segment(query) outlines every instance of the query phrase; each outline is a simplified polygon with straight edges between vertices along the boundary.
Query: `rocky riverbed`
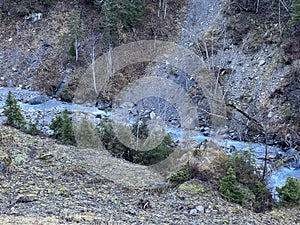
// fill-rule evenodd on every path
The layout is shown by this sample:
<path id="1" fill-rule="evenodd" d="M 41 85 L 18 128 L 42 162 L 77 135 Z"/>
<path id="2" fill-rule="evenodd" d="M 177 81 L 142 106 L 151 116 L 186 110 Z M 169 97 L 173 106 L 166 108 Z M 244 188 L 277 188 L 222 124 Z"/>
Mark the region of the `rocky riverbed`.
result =
<path id="1" fill-rule="evenodd" d="M 38 92 L 25 90 L 20 90 L 12 88 L 1 88 L 0 91 L 1 95 L 0 106 L 2 110 L 8 91 L 12 91 L 13 95 L 18 99 L 24 114 L 28 120 L 34 120 L 39 119 L 39 128 L 46 134 L 51 134 L 52 132 L 49 126 L 52 119 L 58 114 L 67 109 L 74 115 L 82 114 L 89 115 L 89 119 L 95 122 L 95 124 L 99 124 L 100 118 L 106 117 L 110 118 L 110 113 L 100 110 L 96 107 L 87 107 L 59 101 L 59 100 L 48 97 Z M 269 177 L 269 186 L 276 195 L 275 188 L 277 186 L 282 187 L 284 184 L 287 177 L 291 176 L 300 179 L 300 174 L 299 170 L 300 166 L 300 159 L 299 152 L 291 149 L 287 153 L 278 147 L 272 146 L 268 146 L 268 157 L 272 160 L 276 160 L 276 157 L 280 156 L 277 160 L 285 158 L 287 162 L 284 167 L 282 167 L 272 172 Z M 258 159 L 262 159 L 264 157 L 265 145 L 258 143 L 250 143 L 226 139 L 222 139 L 211 137 L 209 137 L 209 128 L 203 127 L 201 131 L 192 131 L 187 135 L 190 139 L 200 143 L 206 139 L 216 141 L 231 153 L 234 151 L 248 150 L 252 150 Z M 174 139 L 179 141 L 183 141 L 183 132 L 185 132 L 178 127 L 179 120 L 174 125 L 174 120 L 171 120 L 167 129 Z M 147 110 L 138 110 L 144 114 L 139 116 L 145 116 L 150 118 L 151 111 L 151 107 Z M 0 115 L 1 121 L 5 120 L 5 117 Z"/>

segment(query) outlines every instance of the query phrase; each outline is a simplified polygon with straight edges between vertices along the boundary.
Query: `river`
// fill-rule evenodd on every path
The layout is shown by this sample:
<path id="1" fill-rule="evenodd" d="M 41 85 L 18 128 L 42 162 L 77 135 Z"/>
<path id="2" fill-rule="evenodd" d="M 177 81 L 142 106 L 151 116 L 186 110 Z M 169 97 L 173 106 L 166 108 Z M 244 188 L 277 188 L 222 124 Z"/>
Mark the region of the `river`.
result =
<path id="1" fill-rule="evenodd" d="M 18 99 L 24 115 L 26 115 L 27 120 L 39 118 L 40 124 L 40 129 L 49 134 L 49 124 L 54 116 L 66 109 L 74 113 L 79 112 L 88 114 L 92 117 L 109 117 L 111 116 L 109 112 L 102 111 L 94 107 L 89 107 L 62 102 L 53 98 L 49 98 L 43 103 L 34 105 L 25 103 L 36 97 L 41 95 L 39 92 L 26 90 L 19 90 L 15 88 L 0 88 L 0 121 L 4 122 L 5 118 L 2 113 L 8 91 L 12 91 L 13 95 Z M 276 194 L 275 188 L 276 186 L 281 187 L 285 184 L 287 177 L 291 176 L 300 179 L 300 169 L 290 168 L 282 166 L 277 170 L 270 173 L 268 180 L 268 185 L 272 192 Z M 226 139 L 218 140 L 219 144 L 225 147 L 229 146 L 234 148 L 239 151 L 252 149 L 253 153 L 259 158 L 264 157 L 265 145 L 260 143 L 250 143 Z M 190 138 L 198 142 L 202 142 L 206 139 L 210 140 L 213 137 L 204 136 L 200 131 L 194 131 L 189 134 Z M 169 128 L 168 131 L 174 138 L 180 140 L 182 136 L 182 130 L 179 128 Z M 274 155 L 278 153 L 286 154 L 283 150 L 277 147 L 272 146 L 268 146 L 269 154 Z"/>

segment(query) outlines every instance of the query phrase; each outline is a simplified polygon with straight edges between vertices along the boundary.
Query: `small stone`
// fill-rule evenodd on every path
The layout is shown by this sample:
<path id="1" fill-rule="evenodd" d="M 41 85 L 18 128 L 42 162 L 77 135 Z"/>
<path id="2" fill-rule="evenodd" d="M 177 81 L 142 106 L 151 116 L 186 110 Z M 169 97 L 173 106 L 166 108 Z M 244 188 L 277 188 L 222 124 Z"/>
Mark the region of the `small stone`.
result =
<path id="1" fill-rule="evenodd" d="M 18 31 L 16 32 L 21 31 L 22 28 L 20 26 L 16 26 L 16 31 Z"/>
<path id="2" fill-rule="evenodd" d="M 202 205 L 198 205 L 197 207 L 196 205 L 196 209 L 197 211 L 202 213 L 203 211 L 204 213 L 204 207 Z"/>
<path id="3" fill-rule="evenodd" d="M 263 66 L 266 62 L 265 60 L 260 60 L 259 62 L 259 66 Z"/>
<path id="4" fill-rule="evenodd" d="M 189 213 L 190 215 L 194 215 L 197 214 L 198 210 L 197 212 L 197 209 L 191 209 Z"/>
<path id="5" fill-rule="evenodd" d="M 1 159 L 0 161 L 0 172 L 3 172 L 4 170 L 4 163 Z"/>
<path id="6" fill-rule="evenodd" d="M 130 111 L 131 114 L 135 116 L 139 115 L 138 114 L 138 110 L 136 108 L 132 108 Z"/>
<path id="7" fill-rule="evenodd" d="M 267 116 L 268 118 L 272 118 L 273 117 L 273 113 L 271 112 L 269 112 Z"/>
<path id="8" fill-rule="evenodd" d="M 209 127 L 205 127 L 203 133 L 204 136 L 209 136 L 210 132 L 210 128 Z"/>
<path id="9" fill-rule="evenodd" d="M 156 114 L 152 111 L 150 114 L 150 118 L 153 119 L 155 118 Z"/>
<path id="10" fill-rule="evenodd" d="M 48 160 L 53 158 L 55 156 L 51 153 L 45 153 L 47 154 L 43 154 L 38 157 L 38 159 L 43 160 Z"/>

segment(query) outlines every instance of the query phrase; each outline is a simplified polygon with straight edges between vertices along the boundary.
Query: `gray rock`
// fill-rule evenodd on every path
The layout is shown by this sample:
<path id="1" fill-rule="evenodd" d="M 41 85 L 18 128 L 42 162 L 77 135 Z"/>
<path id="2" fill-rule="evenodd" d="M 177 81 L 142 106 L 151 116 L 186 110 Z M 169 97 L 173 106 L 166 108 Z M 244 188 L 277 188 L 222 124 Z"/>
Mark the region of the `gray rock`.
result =
<path id="1" fill-rule="evenodd" d="M 1 159 L 0 161 L 0 172 L 3 172 L 4 170 L 4 163 Z"/>
<path id="2" fill-rule="evenodd" d="M 135 116 L 139 115 L 138 114 L 138 110 L 136 108 L 132 108 L 130 111 L 131 114 Z"/>
<path id="3" fill-rule="evenodd" d="M 66 70 L 67 73 L 69 74 L 73 72 L 73 69 L 69 67 L 67 67 Z M 50 44 L 49 46 L 51 46 Z"/>
<path id="4" fill-rule="evenodd" d="M 123 102 L 119 107 L 124 109 L 128 109 L 129 110 L 134 107 L 134 104 L 131 102 Z"/>
<path id="5" fill-rule="evenodd" d="M 271 112 L 269 112 L 267 116 L 268 118 L 272 118 L 273 117 L 273 113 Z"/>
<path id="6" fill-rule="evenodd" d="M 197 211 L 202 213 L 203 211 L 204 213 L 204 207 L 202 205 L 198 205 L 197 207 L 196 205 L 196 209 Z"/>
<path id="7" fill-rule="evenodd" d="M 49 100 L 50 98 L 48 96 L 44 95 L 41 95 L 37 96 L 33 98 L 29 99 L 27 103 L 32 105 L 36 105 L 41 104 Z"/>
<path id="8" fill-rule="evenodd" d="M 194 215 L 198 213 L 197 209 L 191 209 L 189 213 L 190 215 Z"/>
<path id="9" fill-rule="evenodd" d="M 286 153 L 286 162 L 288 167 L 296 169 L 300 168 L 300 153 L 295 150 L 296 149 L 289 149 Z"/>
<path id="10" fill-rule="evenodd" d="M 266 62 L 265 60 L 260 60 L 259 62 L 259 66 L 263 66 Z"/>
<path id="11" fill-rule="evenodd" d="M 163 182 L 157 182 L 153 184 L 150 189 L 153 190 L 163 190 L 167 188 L 168 187 L 167 183 Z"/>
<path id="12" fill-rule="evenodd" d="M 157 116 L 156 115 L 153 111 L 151 112 L 150 113 L 150 118 L 153 119 Z"/>
<path id="13" fill-rule="evenodd" d="M 205 127 L 203 133 L 204 136 L 209 136 L 210 132 L 210 128 L 209 127 Z"/>
<path id="14" fill-rule="evenodd" d="M 41 13 L 33 13 L 28 16 L 24 18 L 26 19 L 29 20 L 31 19 L 31 22 L 35 22 L 41 20 L 43 16 L 43 14 Z"/>
<path id="15" fill-rule="evenodd" d="M 7 80 L 6 82 L 6 86 L 11 88 L 11 87 L 15 86 L 13 84 L 13 81 L 11 80 Z"/>
<path id="16" fill-rule="evenodd" d="M 100 110 L 105 110 L 111 107 L 111 105 L 110 104 L 105 102 L 101 100 L 100 99 L 97 103 L 97 108 Z"/>

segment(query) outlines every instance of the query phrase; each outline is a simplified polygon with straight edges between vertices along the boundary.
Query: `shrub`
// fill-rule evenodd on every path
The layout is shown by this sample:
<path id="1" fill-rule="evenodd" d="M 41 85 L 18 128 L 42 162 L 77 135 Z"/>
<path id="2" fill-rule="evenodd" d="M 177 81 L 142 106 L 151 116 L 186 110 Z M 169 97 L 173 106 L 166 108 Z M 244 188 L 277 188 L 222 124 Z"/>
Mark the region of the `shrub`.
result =
<path id="1" fill-rule="evenodd" d="M 51 122 L 50 127 L 54 132 L 53 136 L 65 144 L 75 144 L 75 137 L 73 127 L 72 119 L 69 117 L 67 109 L 66 111 L 65 109 L 63 113 L 56 116 Z"/>
<path id="2" fill-rule="evenodd" d="M 180 170 L 170 175 L 171 176 L 167 179 L 175 186 L 179 185 L 191 179 L 191 177 L 189 165 L 184 165 Z"/>
<path id="3" fill-rule="evenodd" d="M 88 120 L 84 118 L 83 118 L 80 123 L 80 124 L 76 129 L 75 135 L 76 137 L 76 142 L 78 146 L 78 147 L 95 148 L 98 146 L 99 146 L 99 134 L 98 130 L 94 124 Z"/>
<path id="4" fill-rule="evenodd" d="M 193 195 L 200 194 L 205 192 L 205 190 L 202 185 L 195 183 L 183 183 L 185 184 L 181 184 L 178 189 L 181 192 L 187 193 Z"/>
<path id="5" fill-rule="evenodd" d="M 253 200 L 253 207 L 254 211 L 259 212 L 270 210 L 274 205 L 274 201 L 272 195 L 267 187 L 267 182 L 261 179 L 261 171 L 257 167 L 255 157 L 251 151 L 240 151 L 242 152 L 237 152 L 227 157 L 227 159 L 222 160 L 218 166 L 219 174 L 219 178 L 223 176 L 228 176 L 228 172 L 230 167 L 232 169 L 236 178 L 236 182 L 248 188 L 253 194 L 255 198 Z M 220 184 L 219 189 L 220 190 Z M 221 195 L 224 196 L 224 194 Z"/>
<path id="6" fill-rule="evenodd" d="M 71 43 L 70 46 L 67 57 L 69 61 L 70 60 L 71 61 L 75 59 L 76 55 L 76 51 L 75 47 L 73 43 Z"/>
<path id="7" fill-rule="evenodd" d="M 68 21 L 68 32 L 66 38 L 69 44 L 71 45 L 68 54 L 68 59 L 70 60 L 75 59 L 77 62 L 78 58 L 78 50 L 79 44 L 84 38 L 84 34 L 82 26 L 81 19 L 79 15 L 79 13 L 74 10 L 73 9 L 67 19 Z"/>
<path id="8" fill-rule="evenodd" d="M 221 184 L 219 190 L 224 198 L 232 202 L 244 205 L 248 202 L 246 200 L 247 190 L 245 189 L 240 187 L 240 185 L 237 180 L 237 177 L 233 168 L 231 167 L 229 167 L 227 171 L 227 176 L 226 176 L 222 179 Z"/>
<path id="9" fill-rule="evenodd" d="M 66 102 L 72 102 L 72 99 L 73 97 L 70 93 L 69 89 L 65 87 L 64 87 L 61 93 L 61 99 Z"/>
<path id="10" fill-rule="evenodd" d="M 37 127 L 39 123 L 39 120 L 36 120 L 34 124 L 32 121 L 29 122 L 25 132 L 32 135 L 37 135 L 41 133 L 41 132 Z"/>
<path id="11" fill-rule="evenodd" d="M 114 133 L 112 125 L 110 119 L 105 119 L 101 121 L 100 137 L 104 145 L 113 156 L 119 157 L 123 158 L 128 161 L 144 165 L 151 165 L 159 162 L 165 159 L 172 151 L 170 145 L 174 142 L 169 134 L 163 139 L 162 143 L 155 148 L 151 150 L 147 151 L 138 151 L 127 147 L 120 142 Z M 140 138 L 144 137 L 145 139 L 147 136 L 147 127 L 145 124 L 145 119 L 139 127 L 142 128 L 137 131 L 137 124 L 133 125 L 132 129 L 132 133 L 135 134 L 139 133 Z"/>
<path id="12" fill-rule="evenodd" d="M 7 121 L 6 119 L 5 124 L 16 128 L 19 129 L 25 129 L 26 123 L 25 119 L 21 111 L 21 108 L 16 98 L 14 97 L 13 96 L 11 91 L 9 91 L 8 94 L 8 96 L 5 102 L 4 109 L 4 114 L 7 118 Z"/>
<path id="13" fill-rule="evenodd" d="M 285 206 L 291 206 L 300 205 L 300 182 L 296 180 L 298 179 L 292 177 L 288 177 L 286 181 L 286 183 L 282 188 L 276 187 L 276 192 L 277 190 L 280 201 L 280 205 L 281 204 Z"/>
<path id="14" fill-rule="evenodd" d="M 44 5 L 49 7 L 50 5 L 51 7 L 51 0 L 43 0 L 42 2 Z"/>

